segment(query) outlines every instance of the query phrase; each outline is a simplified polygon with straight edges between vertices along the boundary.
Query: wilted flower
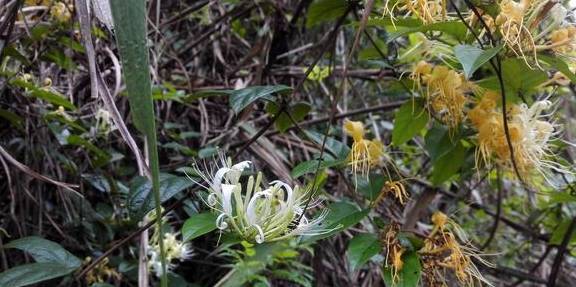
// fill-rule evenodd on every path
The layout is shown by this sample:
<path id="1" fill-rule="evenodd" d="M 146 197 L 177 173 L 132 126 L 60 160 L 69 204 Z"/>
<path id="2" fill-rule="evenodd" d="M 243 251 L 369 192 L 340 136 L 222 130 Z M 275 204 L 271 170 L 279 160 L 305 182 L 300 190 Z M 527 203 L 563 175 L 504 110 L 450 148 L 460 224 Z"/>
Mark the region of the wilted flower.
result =
<path id="1" fill-rule="evenodd" d="M 412 15 L 418 18 L 425 24 L 431 24 L 436 22 L 446 20 L 446 0 L 406 0 L 401 7 L 400 5 L 400 10 L 405 11 L 407 16 Z"/>
<path id="2" fill-rule="evenodd" d="M 121 274 L 115 269 L 109 266 L 109 258 L 105 258 L 100 262 L 86 274 L 85 279 L 86 279 L 86 283 L 90 286 L 96 283 L 102 283 L 107 282 L 112 279 L 119 280 L 121 279 Z M 88 264 L 92 261 L 92 257 L 86 257 L 83 264 Z"/>
<path id="3" fill-rule="evenodd" d="M 243 239 L 249 242 L 261 243 L 281 240 L 297 236 L 323 234 L 331 231 L 320 228 L 321 223 L 327 215 L 327 211 L 323 211 L 317 218 L 310 220 L 304 215 L 304 208 L 309 197 L 310 190 L 304 189 L 297 186 L 293 188 L 288 184 L 278 180 L 272 181 L 268 187 L 262 187 L 262 175 L 259 171 L 256 176 L 249 176 L 246 185 L 240 183 L 241 173 L 252 164 L 248 160 L 235 164 L 220 158 L 221 165 L 213 175 L 203 173 L 196 166 L 196 171 L 208 185 L 204 187 L 210 192 L 206 201 L 208 206 L 220 214 L 216 220 L 216 226 L 221 230 L 231 230 L 239 235 Z"/>
<path id="4" fill-rule="evenodd" d="M 404 261 L 402 260 L 402 256 L 405 250 L 400 243 L 398 236 L 400 232 L 400 224 L 393 222 L 387 228 L 383 235 L 382 241 L 386 249 L 385 264 L 387 267 L 391 268 L 392 274 L 392 279 L 393 283 L 397 283 L 399 281 L 400 277 L 399 273 L 402 269 L 404 265 Z"/>
<path id="5" fill-rule="evenodd" d="M 482 21 L 481 22 L 475 13 L 470 13 L 468 17 L 468 21 L 469 21 L 471 27 L 473 27 L 480 23 L 482 23 L 481 27 L 481 31 L 479 35 L 478 35 L 480 38 L 484 36 L 488 32 L 494 34 L 492 33 L 496 32 L 496 27 L 495 22 L 493 17 L 488 14 L 485 14 L 481 9 L 477 8 L 478 11 L 481 16 Z M 486 26 L 483 25 L 485 24 Z"/>
<path id="6" fill-rule="evenodd" d="M 374 206 L 378 205 L 386 196 L 391 195 L 401 204 L 404 205 L 409 197 L 409 195 L 401 181 L 386 181 L 379 195 L 374 202 L 373 205 Z"/>
<path id="7" fill-rule="evenodd" d="M 482 275 L 474 263 L 473 259 L 485 265 L 490 266 L 490 264 L 482 258 L 477 249 L 469 243 L 466 235 L 460 226 L 442 212 L 435 212 L 432 217 L 433 228 L 429 235 L 424 239 L 424 246 L 419 252 L 423 255 L 424 265 L 428 269 L 435 273 L 437 269 L 443 268 L 452 270 L 455 274 L 459 282 L 464 286 L 471 286 L 486 284 L 492 286 Z M 441 278 L 437 278 L 431 281 L 436 281 Z M 431 276 L 437 276 L 437 274 L 431 274 Z"/>
<path id="8" fill-rule="evenodd" d="M 507 114 L 510 140 L 514 153 L 514 159 L 519 172 L 525 177 L 529 177 L 533 171 L 537 171 L 547 179 L 550 170 L 567 173 L 566 168 L 560 164 L 548 159 L 553 157 L 550 143 L 556 134 L 555 125 L 545 120 L 546 115 L 542 115 L 543 111 L 549 109 L 552 104 L 548 101 L 536 101 L 530 108 L 526 104 L 512 105 Z M 496 163 L 509 169 L 513 168 L 510 150 L 506 137 L 501 109 L 497 108 L 498 93 L 487 92 L 476 106 L 470 111 L 468 116 L 478 132 L 478 150 L 476 158 L 477 165 L 480 159 L 489 165 L 494 155 Z"/>
<path id="9" fill-rule="evenodd" d="M 378 140 L 368 140 L 364 138 L 365 134 L 364 126 L 362 122 L 356 121 L 345 120 L 344 125 L 344 132 L 353 138 L 353 144 L 348 159 L 349 163 L 352 167 L 352 171 L 354 175 L 360 174 L 367 176 L 371 168 L 372 167 L 380 163 L 384 155 L 384 145 Z"/>

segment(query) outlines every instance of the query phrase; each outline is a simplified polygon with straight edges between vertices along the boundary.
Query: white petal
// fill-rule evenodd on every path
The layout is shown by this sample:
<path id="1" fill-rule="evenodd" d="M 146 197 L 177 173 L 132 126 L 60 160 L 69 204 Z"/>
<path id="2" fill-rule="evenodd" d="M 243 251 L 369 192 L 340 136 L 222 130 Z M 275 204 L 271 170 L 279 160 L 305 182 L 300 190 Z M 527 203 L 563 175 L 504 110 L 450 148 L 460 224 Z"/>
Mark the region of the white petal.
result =
<path id="1" fill-rule="evenodd" d="M 253 195 L 248 204 L 246 212 L 248 222 L 251 226 L 257 224 L 258 220 L 258 216 L 256 213 L 256 204 L 258 199 L 263 196 L 268 198 L 271 196 L 270 191 L 266 190 L 264 191 L 258 192 Z"/>
<path id="2" fill-rule="evenodd" d="M 294 193 L 292 188 L 290 185 L 279 180 L 275 180 L 270 183 L 271 185 L 275 185 L 277 184 L 284 188 L 286 190 L 287 196 L 285 199 L 285 203 L 286 202 L 290 205 L 292 205 L 294 201 Z"/>
<path id="3" fill-rule="evenodd" d="M 251 161 L 243 161 L 233 165 L 231 168 L 231 169 L 239 171 L 243 171 L 245 169 L 250 167 L 251 163 Z"/>
<path id="4" fill-rule="evenodd" d="M 232 216 L 232 195 L 234 190 L 236 186 L 234 185 L 227 184 L 223 184 L 221 185 L 222 191 L 222 207 L 224 211 L 224 213 L 229 214 L 227 215 Z"/>

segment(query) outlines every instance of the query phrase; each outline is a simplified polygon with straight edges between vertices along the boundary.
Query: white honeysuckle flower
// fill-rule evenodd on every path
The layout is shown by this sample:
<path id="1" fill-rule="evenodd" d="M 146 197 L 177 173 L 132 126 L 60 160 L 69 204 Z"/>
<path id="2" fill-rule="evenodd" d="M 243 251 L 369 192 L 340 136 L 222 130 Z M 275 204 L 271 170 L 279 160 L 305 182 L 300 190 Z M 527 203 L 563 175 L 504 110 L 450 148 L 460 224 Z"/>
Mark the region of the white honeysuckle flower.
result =
<path id="1" fill-rule="evenodd" d="M 163 239 L 165 254 L 166 270 L 172 270 L 177 266 L 172 262 L 177 261 L 183 261 L 192 257 L 193 253 L 192 249 L 188 243 L 185 243 L 177 239 L 179 233 L 166 232 Z M 160 249 L 158 237 L 159 237 L 159 233 L 155 231 L 148 245 L 149 265 L 150 268 L 158 278 L 162 276 L 162 263 L 160 253 Z"/>
<path id="2" fill-rule="evenodd" d="M 234 164 L 220 156 L 220 162 L 224 165 L 216 168 L 204 166 L 205 170 L 217 171 L 212 175 L 201 172 L 196 165 L 196 173 L 204 180 L 206 185 L 201 185 L 209 191 L 206 203 L 211 209 L 219 214 L 216 220 L 216 226 L 221 230 L 228 230 L 236 233 L 246 241 L 259 243 L 276 241 L 298 236 L 323 234 L 332 231 L 320 228 L 321 223 L 327 215 L 327 211 L 323 211 L 317 218 L 310 220 L 304 215 L 304 208 L 308 199 L 310 190 L 303 189 L 298 186 L 294 187 L 280 180 L 273 180 L 268 187 L 262 187 L 262 174 L 259 172 L 254 175 L 249 176 L 246 182 L 240 182 L 241 174 L 252 165 L 250 161 L 244 161 Z"/>

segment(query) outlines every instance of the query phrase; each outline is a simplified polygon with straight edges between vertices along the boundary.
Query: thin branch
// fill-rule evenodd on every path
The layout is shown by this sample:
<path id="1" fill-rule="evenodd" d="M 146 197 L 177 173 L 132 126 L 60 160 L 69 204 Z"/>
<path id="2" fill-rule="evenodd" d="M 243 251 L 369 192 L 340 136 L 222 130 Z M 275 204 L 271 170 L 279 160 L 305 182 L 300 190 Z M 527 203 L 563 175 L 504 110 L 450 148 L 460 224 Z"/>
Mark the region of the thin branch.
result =
<path id="1" fill-rule="evenodd" d="M 497 231 L 501 216 L 502 202 L 502 195 L 503 191 L 502 188 L 501 175 L 499 169 L 497 173 L 498 174 L 497 181 L 497 194 L 496 213 L 494 217 L 494 223 L 490 231 L 490 235 L 489 236 L 484 243 L 480 248 L 480 250 L 483 250 L 488 247 L 495 237 Z"/>
<path id="2" fill-rule="evenodd" d="M 568 244 L 570 243 L 574 230 L 576 227 L 576 217 L 574 217 L 570 223 L 568 227 L 561 243 L 558 249 L 557 254 L 554 260 L 547 284 L 547 287 L 552 287 L 556 286 L 556 282 L 564 256 L 568 248 Z"/>
<path id="3" fill-rule="evenodd" d="M 536 264 L 530 269 L 529 273 L 532 274 L 538 269 L 545 260 L 552 249 L 553 248 L 552 245 L 547 245 L 545 251 Z M 524 279 L 520 279 L 508 287 L 515 287 L 524 282 Z"/>

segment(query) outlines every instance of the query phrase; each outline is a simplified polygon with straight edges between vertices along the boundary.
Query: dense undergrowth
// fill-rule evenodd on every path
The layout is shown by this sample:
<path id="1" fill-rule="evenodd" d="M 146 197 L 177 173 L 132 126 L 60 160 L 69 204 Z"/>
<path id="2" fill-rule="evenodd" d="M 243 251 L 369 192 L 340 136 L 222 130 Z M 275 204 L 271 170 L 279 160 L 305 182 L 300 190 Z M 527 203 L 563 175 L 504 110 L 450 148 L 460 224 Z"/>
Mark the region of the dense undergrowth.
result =
<path id="1" fill-rule="evenodd" d="M 444 0 L 350 1 L 343 0 L 213 1 L 106 0 L 0 0 L 0 286 L 450 286 L 571 286 L 576 278 L 574 252 L 576 222 L 573 160 L 576 30 L 571 4 L 545 0 L 500 1 Z"/>

